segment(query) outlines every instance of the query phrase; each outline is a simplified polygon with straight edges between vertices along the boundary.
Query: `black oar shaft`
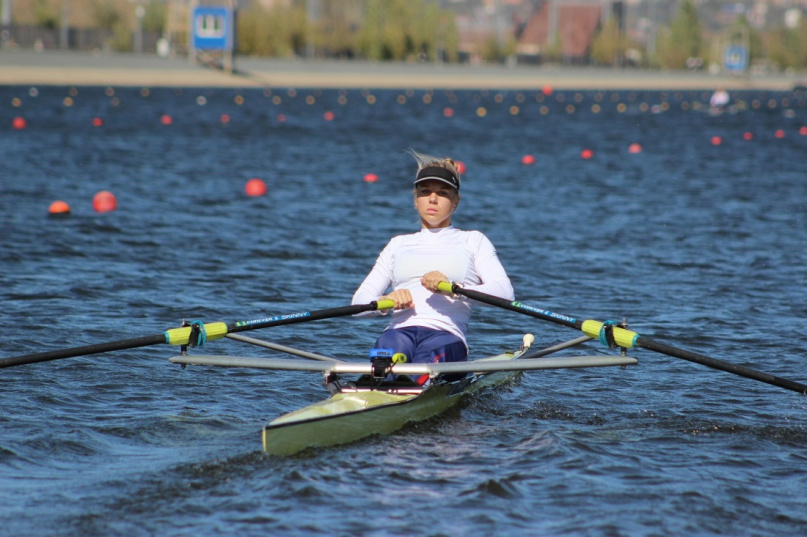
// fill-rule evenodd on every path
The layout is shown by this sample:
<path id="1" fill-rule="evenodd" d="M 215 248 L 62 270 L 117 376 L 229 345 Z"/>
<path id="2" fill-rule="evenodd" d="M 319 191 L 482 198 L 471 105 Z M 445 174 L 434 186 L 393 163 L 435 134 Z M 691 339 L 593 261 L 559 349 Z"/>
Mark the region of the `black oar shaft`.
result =
<path id="1" fill-rule="evenodd" d="M 633 346 L 655 351 L 670 356 L 686 360 L 715 369 L 724 371 L 807 395 L 807 384 L 800 383 L 713 358 L 665 344 L 620 328 L 616 328 L 616 338 L 621 346 Z M 441 291 L 459 294 L 474 300 L 496 306 L 558 324 L 582 330 L 590 336 L 596 338 L 596 330 L 592 333 L 591 327 L 603 326 L 600 322 L 581 320 L 549 311 L 536 308 L 476 291 L 464 289 L 454 284 L 442 282 L 439 287 Z"/>
<path id="2" fill-rule="evenodd" d="M 119 350 L 136 348 L 158 344 L 166 343 L 166 338 L 164 333 L 157 335 L 140 337 L 106 343 L 89 345 L 85 346 L 12 357 L 0 359 L 0 368 L 56 360 L 66 358 L 95 354 Z"/>
<path id="3" fill-rule="evenodd" d="M 807 385 L 748 368 L 740 365 L 734 364 L 709 357 L 688 350 L 680 349 L 646 337 L 640 336 L 635 341 L 635 346 L 658 352 L 712 368 L 720 370 L 804 394 L 807 394 Z"/>
<path id="4" fill-rule="evenodd" d="M 192 328 L 187 327 L 171 329 L 160 334 L 72 348 L 0 359 L 0 368 L 48 361 L 79 356 L 95 354 L 118 350 L 137 348 L 157 344 L 188 345 Z M 391 299 L 378 302 L 374 301 L 367 304 L 360 304 L 314 311 L 282 315 L 251 321 L 241 321 L 227 325 L 220 322 L 201 326 L 206 329 L 206 339 L 211 340 L 223 337 L 228 333 L 239 332 L 275 326 L 357 314 L 369 311 L 394 308 L 394 303 Z"/>
<path id="5" fill-rule="evenodd" d="M 440 289 L 446 292 L 460 294 L 465 296 L 471 299 L 486 303 L 523 314 L 572 328 L 581 329 L 582 322 L 574 318 L 526 305 L 519 302 L 510 301 L 502 298 L 472 290 L 463 289 L 455 285 L 445 283 L 440 285 Z"/>
<path id="6" fill-rule="evenodd" d="M 375 310 L 379 307 L 377 302 L 372 302 L 368 304 L 359 304 L 348 306 L 319 310 L 311 312 L 305 312 L 275 316 L 267 318 L 250 321 L 245 321 L 229 324 L 227 328 L 228 333 L 233 333 L 276 326 L 324 319 L 342 316 L 346 316 Z"/>

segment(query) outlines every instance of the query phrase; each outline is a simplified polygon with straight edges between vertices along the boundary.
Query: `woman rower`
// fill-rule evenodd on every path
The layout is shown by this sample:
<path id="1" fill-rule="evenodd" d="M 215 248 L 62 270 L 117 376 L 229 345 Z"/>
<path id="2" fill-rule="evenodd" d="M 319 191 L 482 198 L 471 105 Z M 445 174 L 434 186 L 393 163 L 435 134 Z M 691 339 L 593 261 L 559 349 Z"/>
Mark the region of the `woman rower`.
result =
<path id="1" fill-rule="evenodd" d="M 367 303 L 376 300 L 389 299 L 396 303 L 390 323 L 375 343 L 376 349 L 390 349 L 395 353 L 404 353 L 409 363 L 429 363 L 467 361 L 468 349 L 465 334 L 471 314 L 471 305 L 466 298 L 438 292 L 438 284 L 443 281 L 514 301 L 513 288 L 490 240 L 479 231 L 464 231 L 454 227 L 451 220 L 460 200 L 460 175 L 454 161 L 449 158 L 438 158 L 411 151 L 418 165 L 414 186 L 414 206 L 420 216 L 421 228 L 420 232 L 393 237 L 379 255 L 373 268 L 354 294 L 352 304 Z M 427 376 L 418 380 L 421 384 L 428 380 Z"/>

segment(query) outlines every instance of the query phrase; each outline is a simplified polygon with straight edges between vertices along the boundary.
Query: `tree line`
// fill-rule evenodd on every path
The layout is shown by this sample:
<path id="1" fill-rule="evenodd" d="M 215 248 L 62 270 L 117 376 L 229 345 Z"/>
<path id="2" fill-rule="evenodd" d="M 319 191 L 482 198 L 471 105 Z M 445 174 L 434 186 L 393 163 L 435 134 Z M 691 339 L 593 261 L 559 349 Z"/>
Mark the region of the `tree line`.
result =
<path id="1" fill-rule="evenodd" d="M 460 49 L 459 33 L 453 11 L 440 8 L 435 0 L 320 0 L 316 2 L 293 0 L 267 9 L 257 2 L 239 10 L 236 18 L 237 54 L 287 58 L 297 57 L 352 58 L 379 61 L 437 61 L 454 62 L 466 60 Z M 658 28 L 651 43 L 633 42 L 620 27 L 615 17 L 607 18 L 592 40 L 586 60 L 593 65 L 680 69 L 721 61 L 724 47 L 735 36 L 742 35 L 750 61 L 763 60 L 782 69 L 802 70 L 807 68 L 807 18 L 799 17 L 795 24 L 765 31 L 752 28 L 743 15 L 732 26 L 717 34 L 706 30 L 693 0 L 683 0 L 676 15 L 668 25 Z M 71 10 L 85 14 L 84 24 L 108 30 L 114 35 L 109 44 L 114 50 L 132 50 L 134 26 L 131 3 L 124 0 L 71 0 Z M 31 0 L 24 14 L 35 25 L 54 28 L 60 24 L 60 0 Z M 503 40 L 492 38 L 478 45 L 477 57 L 484 62 L 504 62 L 516 57 L 515 35 Z M 162 0 L 152 0 L 144 4 L 145 12 L 140 24 L 143 31 L 166 32 L 167 6 Z M 562 43 L 558 41 L 543 47 L 539 61 L 563 63 Z M 187 33 L 173 29 L 173 42 L 183 46 L 187 41 Z"/>

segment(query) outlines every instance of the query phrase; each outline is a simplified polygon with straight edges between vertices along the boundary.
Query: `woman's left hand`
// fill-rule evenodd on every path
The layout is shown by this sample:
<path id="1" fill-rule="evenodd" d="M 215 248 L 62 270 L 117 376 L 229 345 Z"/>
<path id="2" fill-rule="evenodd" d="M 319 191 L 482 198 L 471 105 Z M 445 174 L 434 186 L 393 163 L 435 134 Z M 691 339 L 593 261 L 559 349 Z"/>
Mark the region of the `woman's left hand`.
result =
<path id="1" fill-rule="evenodd" d="M 432 271 L 425 274 L 421 279 L 421 284 L 425 287 L 433 292 L 438 292 L 438 284 L 441 282 L 449 282 L 450 280 L 442 273 L 438 271 Z"/>

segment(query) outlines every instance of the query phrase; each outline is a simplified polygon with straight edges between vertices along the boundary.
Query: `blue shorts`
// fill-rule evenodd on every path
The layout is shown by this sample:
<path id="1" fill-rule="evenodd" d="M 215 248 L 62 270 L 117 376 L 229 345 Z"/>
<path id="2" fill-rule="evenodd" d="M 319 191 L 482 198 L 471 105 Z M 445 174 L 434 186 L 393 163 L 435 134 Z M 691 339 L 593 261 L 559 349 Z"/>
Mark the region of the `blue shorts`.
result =
<path id="1" fill-rule="evenodd" d="M 467 348 L 461 339 L 449 332 L 420 327 L 406 327 L 397 329 L 391 329 L 383 332 L 376 342 L 376 348 L 391 348 L 397 353 L 404 353 L 407 357 L 407 363 L 432 363 L 466 361 L 468 354 Z"/>

